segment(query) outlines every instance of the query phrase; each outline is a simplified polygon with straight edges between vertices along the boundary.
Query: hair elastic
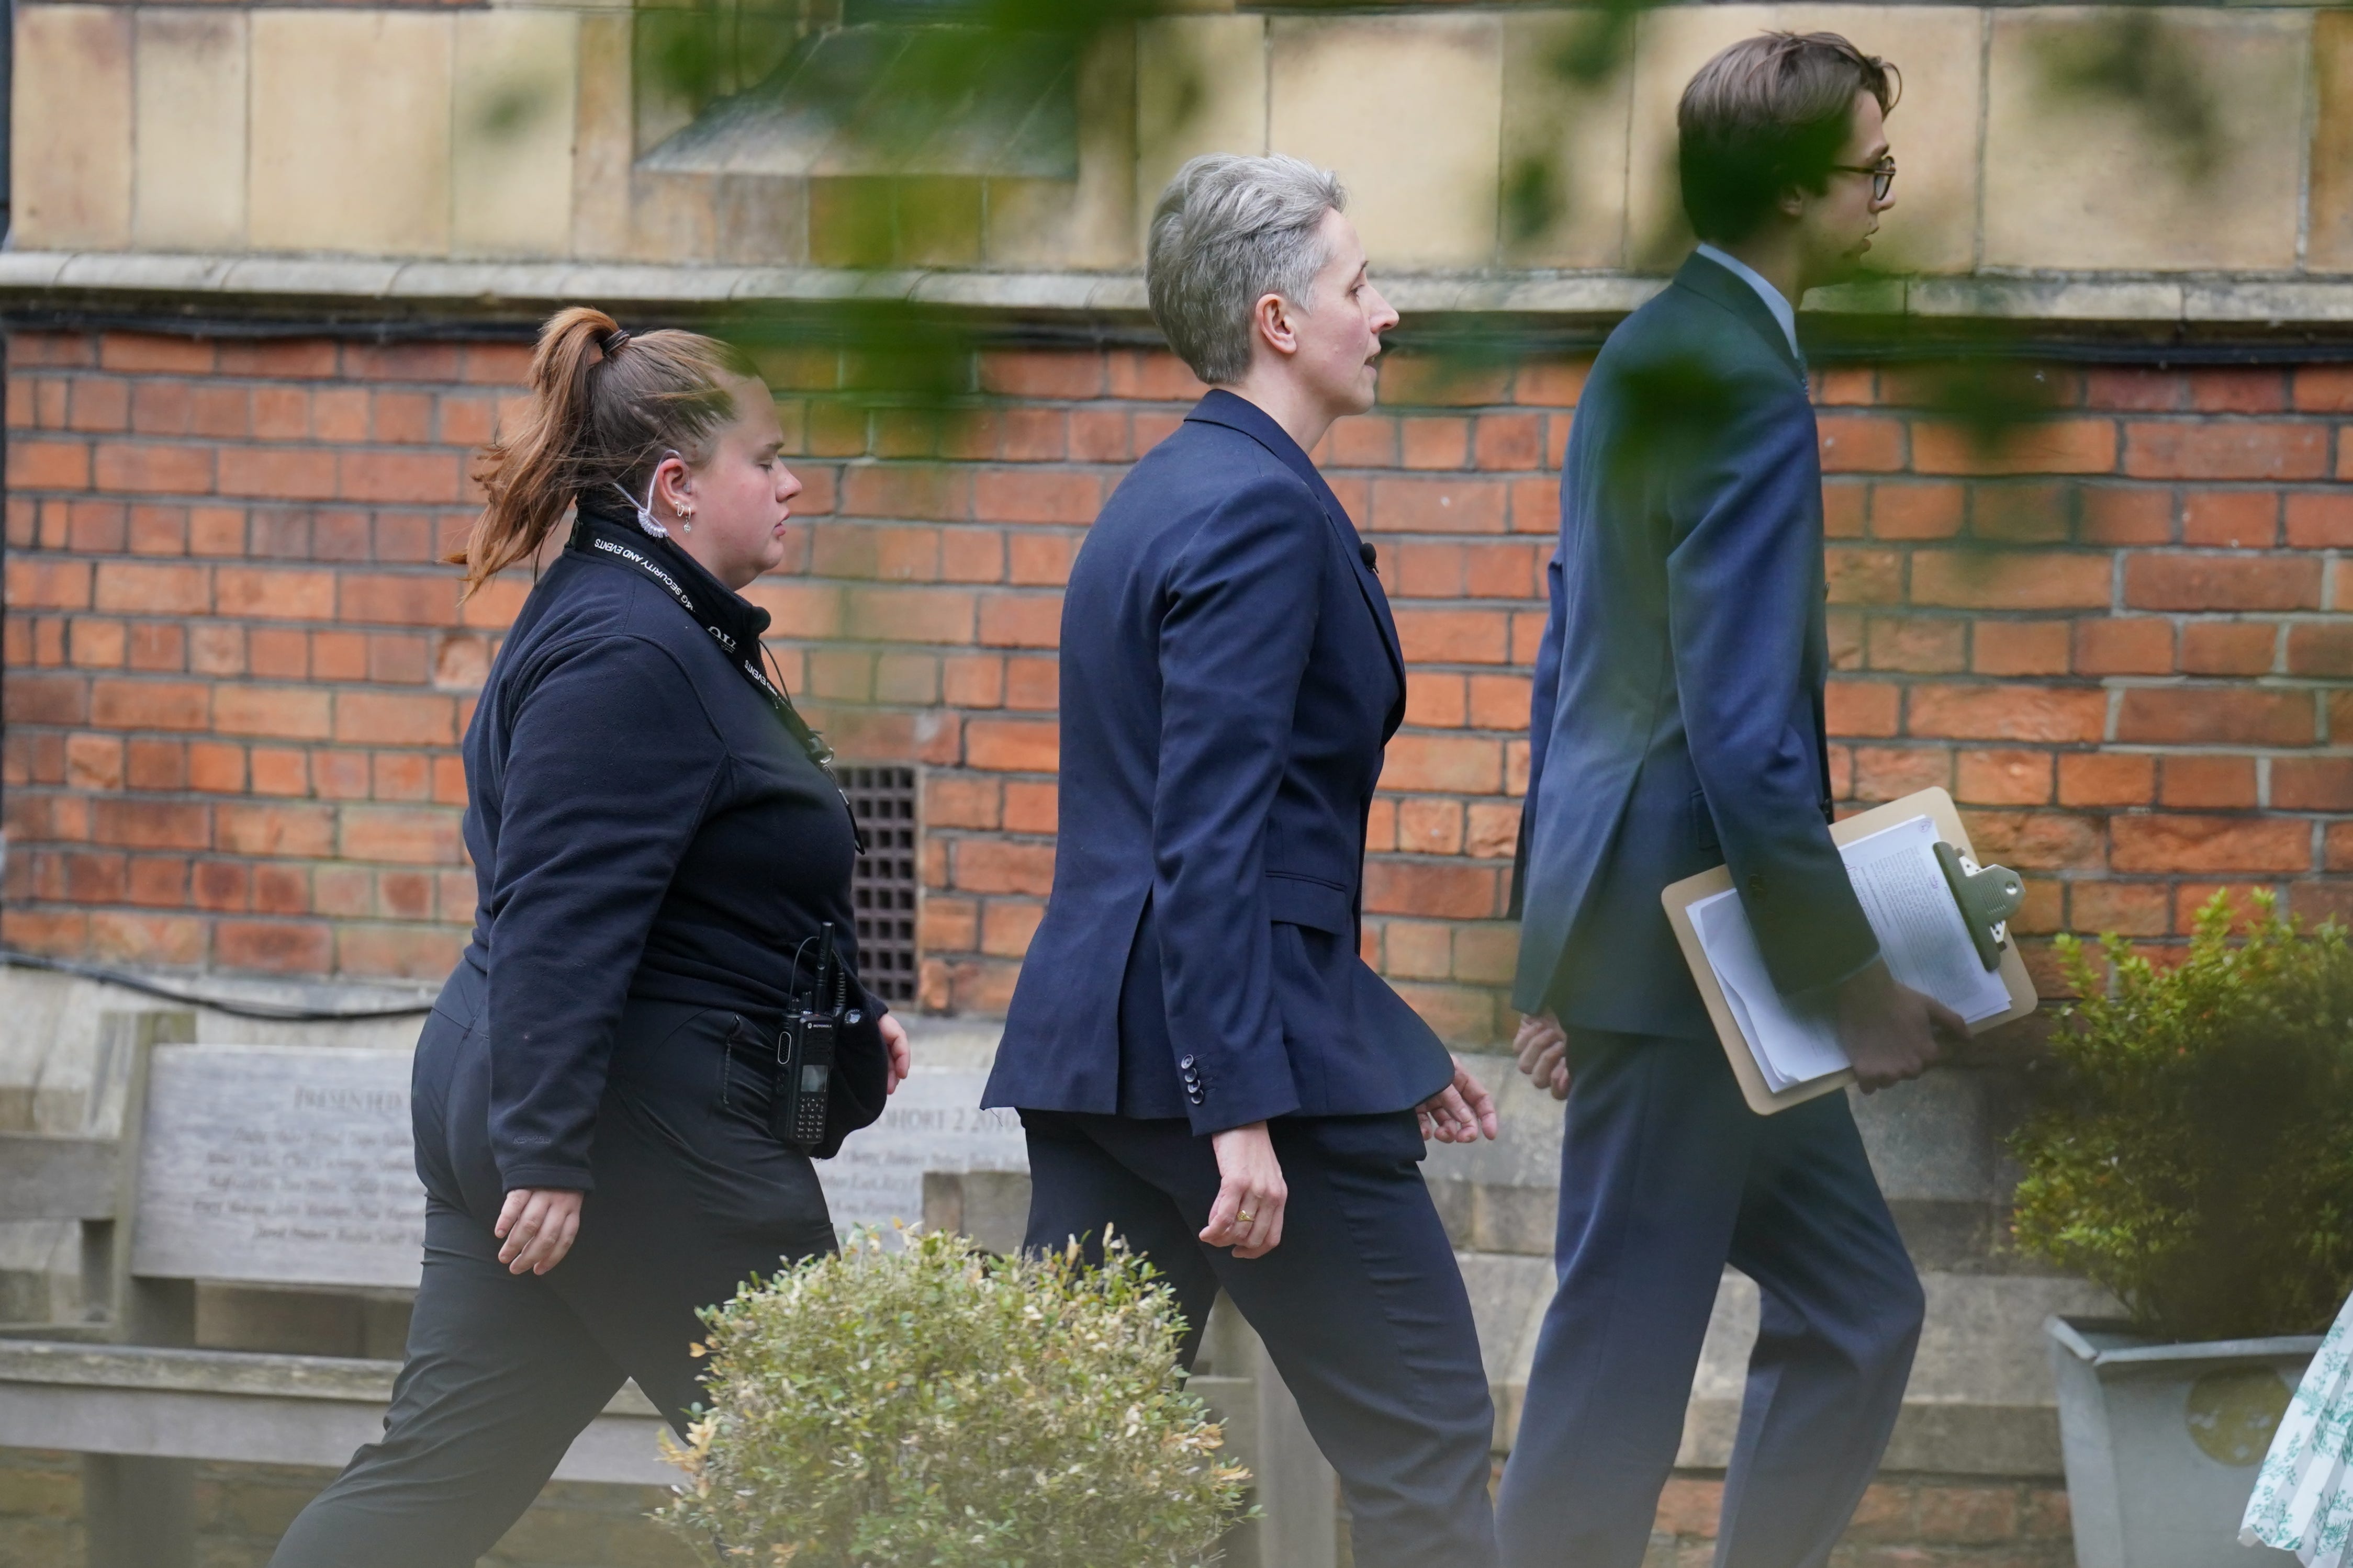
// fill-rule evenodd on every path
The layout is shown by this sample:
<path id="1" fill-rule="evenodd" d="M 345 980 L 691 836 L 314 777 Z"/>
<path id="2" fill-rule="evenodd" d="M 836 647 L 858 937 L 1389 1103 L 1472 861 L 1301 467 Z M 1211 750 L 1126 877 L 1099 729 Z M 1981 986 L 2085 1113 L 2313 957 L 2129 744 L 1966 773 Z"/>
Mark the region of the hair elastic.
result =
<path id="1" fill-rule="evenodd" d="M 599 342 L 604 355 L 609 358 L 619 351 L 631 338 L 630 332 L 626 329 L 617 326 Z"/>

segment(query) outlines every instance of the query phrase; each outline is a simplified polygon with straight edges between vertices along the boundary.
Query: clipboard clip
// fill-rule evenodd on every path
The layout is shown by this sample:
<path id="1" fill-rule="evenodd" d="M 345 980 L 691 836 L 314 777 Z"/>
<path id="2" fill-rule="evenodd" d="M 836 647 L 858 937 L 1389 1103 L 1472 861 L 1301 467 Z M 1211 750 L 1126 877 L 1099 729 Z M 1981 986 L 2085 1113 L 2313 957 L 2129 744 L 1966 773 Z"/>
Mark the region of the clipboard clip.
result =
<path id="1" fill-rule="evenodd" d="M 1934 845 L 1936 856 L 1984 969 L 1989 972 L 1998 969 L 2000 952 L 2007 943 L 2006 922 L 2023 906 L 2024 889 L 2019 874 L 1998 865 L 1982 868 L 1941 839 Z"/>

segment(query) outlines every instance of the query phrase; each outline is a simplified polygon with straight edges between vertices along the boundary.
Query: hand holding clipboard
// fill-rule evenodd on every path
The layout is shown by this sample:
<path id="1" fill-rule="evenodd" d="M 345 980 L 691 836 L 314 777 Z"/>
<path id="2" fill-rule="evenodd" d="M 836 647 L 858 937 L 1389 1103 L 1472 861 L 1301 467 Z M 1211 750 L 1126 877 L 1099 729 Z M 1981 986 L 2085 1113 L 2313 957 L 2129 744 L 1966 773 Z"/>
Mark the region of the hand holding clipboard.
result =
<path id="1" fill-rule="evenodd" d="M 1831 828 L 1890 970 L 1897 980 L 1952 1008 L 1974 1035 L 2033 1012 L 2038 997 L 2005 925 L 2024 899 L 2017 874 L 1999 867 L 1978 868 L 1949 795 L 1932 788 L 1858 815 Z M 1855 1081 L 1831 1016 L 1791 1010 L 1771 984 L 1727 868 L 1718 868 L 1664 889 L 1662 901 L 1750 1108 L 1768 1115 Z"/>

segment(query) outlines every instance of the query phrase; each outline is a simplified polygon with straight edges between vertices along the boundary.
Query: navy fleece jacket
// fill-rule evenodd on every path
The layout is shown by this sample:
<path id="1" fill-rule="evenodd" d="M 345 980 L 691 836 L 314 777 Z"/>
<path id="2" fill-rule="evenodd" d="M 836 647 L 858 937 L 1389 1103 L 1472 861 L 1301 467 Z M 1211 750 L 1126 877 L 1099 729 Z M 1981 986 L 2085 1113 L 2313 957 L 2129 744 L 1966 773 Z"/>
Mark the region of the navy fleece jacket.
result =
<path id="1" fill-rule="evenodd" d="M 732 1009 L 771 1027 L 792 992 L 796 952 L 829 921 L 853 973 L 857 956 L 850 894 L 855 834 L 844 799 L 738 666 L 739 656 L 756 659 L 769 616 L 728 590 L 673 543 L 645 535 L 617 503 L 588 504 L 567 546 L 535 584 L 494 663 L 462 746 L 470 793 L 463 834 L 479 878 L 478 917 L 466 958 L 488 974 L 492 1147 L 505 1187 L 590 1188 L 589 1151 L 622 1007 L 631 995 Z M 814 942 L 800 953 L 802 987 L 815 964 Z"/>

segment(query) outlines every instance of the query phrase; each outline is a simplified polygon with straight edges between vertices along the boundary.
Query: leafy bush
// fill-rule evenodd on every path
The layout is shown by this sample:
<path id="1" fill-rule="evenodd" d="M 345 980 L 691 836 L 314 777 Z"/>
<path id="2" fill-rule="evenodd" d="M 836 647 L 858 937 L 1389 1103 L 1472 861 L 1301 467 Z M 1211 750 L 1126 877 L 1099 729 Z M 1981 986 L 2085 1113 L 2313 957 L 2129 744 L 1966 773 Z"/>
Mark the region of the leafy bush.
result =
<path id="1" fill-rule="evenodd" d="M 1140 1258 L 1114 1246 L 1099 1269 L 1069 1254 L 1044 1258 L 991 1257 L 949 1233 L 911 1233 L 904 1250 L 890 1251 L 871 1231 L 857 1234 L 840 1257 L 811 1259 L 703 1314 L 709 1331 L 708 1405 L 670 1458 L 689 1477 L 658 1515 L 712 1563 L 809 1568 L 1073 1568 L 1107 1563 L 1170 1568 L 1203 1562 L 1240 1510 L 1247 1471 L 1220 1461 L 1221 1431 L 1183 1389 L 1176 1355 L 1180 1320 L 1172 1295 Z"/>
<path id="2" fill-rule="evenodd" d="M 2327 1326 L 2353 1286 L 2353 952 L 2334 922 L 2309 933 L 2276 914 L 2271 896 L 2260 893 L 2253 923 L 2234 941 L 2227 898 L 2220 893 L 2200 910 L 2186 956 L 2168 968 L 2108 935 L 2095 951 L 2062 937 L 2062 957 L 2081 1001 L 2062 1013 L 2038 1107 L 2011 1142 L 2027 1174 L 2015 1197 L 2018 1243 L 2116 1291 L 2141 1332 L 2180 1342 L 2313 1331 Z M 2110 990 L 2096 957 L 2115 972 Z"/>

